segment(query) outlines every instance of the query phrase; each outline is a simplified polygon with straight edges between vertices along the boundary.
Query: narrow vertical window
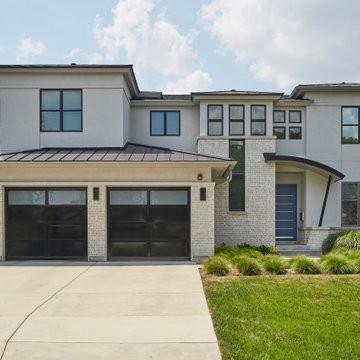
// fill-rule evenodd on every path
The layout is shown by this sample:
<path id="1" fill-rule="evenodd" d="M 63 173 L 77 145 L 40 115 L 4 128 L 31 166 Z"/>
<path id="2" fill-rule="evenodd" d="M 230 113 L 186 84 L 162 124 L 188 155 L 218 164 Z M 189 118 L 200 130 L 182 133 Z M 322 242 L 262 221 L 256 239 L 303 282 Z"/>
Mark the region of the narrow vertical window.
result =
<path id="1" fill-rule="evenodd" d="M 263 136 L 266 135 L 266 106 L 264 105 L 251 105 L 251 135 Z"/>
<path id="2" fill-rule="evenodd" d="M 342 183 L 342 207 L 341 220 L 342 226 L 353 226 L 359 224 L 359 209 L 358 205 L 359 199 L 359 183 Z"/>
<path id="3" fill-rule="evenodd" d="M 221 105 L 208 105 L 208 135 L 211 136 L 222 136 L 223 134 L 223 106 Z"/>
<path id="4" fill-rule="evenodd" d="M 229 105 L 229 134 L 230 136 L 235 135 L 244 135 L 244 105 Z"/>
<path id="5" fill-rule="evenodd" d="M 229 211 L 245 211 L 245 161 L 244 154 L 245 156 L 244 140 L 231 140 L 229 143 L 229 157 L 237 161 L 237 163 L 232 172 L 232 179 L 229 185 Z"/>
<path id="6" fill-rule="evenodd" d="M 359 133 L 360 129 L 359 122 L 360 124 L 359 117 L 359 107 L 342 107 L 342 144 L 359 144 L 359 140 L 360 138 Z"/>

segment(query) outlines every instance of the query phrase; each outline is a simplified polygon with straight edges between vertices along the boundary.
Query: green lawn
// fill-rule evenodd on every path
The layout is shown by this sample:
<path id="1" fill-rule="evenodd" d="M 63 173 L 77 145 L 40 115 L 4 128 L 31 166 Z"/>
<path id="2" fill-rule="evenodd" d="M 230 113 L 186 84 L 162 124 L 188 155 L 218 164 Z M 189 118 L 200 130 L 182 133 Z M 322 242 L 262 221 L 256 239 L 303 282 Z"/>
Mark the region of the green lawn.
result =
<path id="1" fill-rule="evenodd" d="M 284 359 L 288 360 L 299 359 L 303 360 L 360 359 L 360 275 L 306 275 L 296 276 L 289 276 L 271 276 L 224 278 L 208 277 L 203 279 L 204 288 L 211 312 L 216 332 L 224 360 L 237 359 Z"/>

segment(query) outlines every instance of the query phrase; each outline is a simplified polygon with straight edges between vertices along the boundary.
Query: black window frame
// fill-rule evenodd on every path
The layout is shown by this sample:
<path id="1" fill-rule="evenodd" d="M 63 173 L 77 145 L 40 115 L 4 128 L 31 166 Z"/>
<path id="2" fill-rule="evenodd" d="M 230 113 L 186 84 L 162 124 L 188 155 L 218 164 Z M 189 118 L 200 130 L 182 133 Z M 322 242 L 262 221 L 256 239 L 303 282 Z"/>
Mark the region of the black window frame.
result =
<path id="1" fill-rule="evenodd" d="M 266 104 L 253 104 L 250 106 L 250 110 L 251 128 L 251 136 L 266 136 L 267 132 L 266 125 Z M 264 107 L 264 119 L 253 119 L 253 107 L 257 107 L 255 106 L 260 106 Z M 255 122 L 259 123 L 263 122 L 264 124 L 264 134 L 253 134 L 253 123 L 255 123 Z"/>
<path id="2" fill-rule="evenodd" d="M 243 194 L 242 193 L 243 202 L 243 206 L 239 209 L 235 209 L 231 208 L 230 203 L 230 199 L 231 183 L 232 181 L 229 182 L 228 193 L 228 206 L 229 212 L 244 212 L 246 208 L 246 200 L 245 196 L 246 194 L 245 189 L 246 185 L 245 180 L 245 165 L 246 167 L 245 160 L 245 156 L 246 152 L 245 145 L 245 140 L 243 139 L 230 139 L 228 145 L 229 143 L 229 157 L 230 155 L 230 146 L 231 142 L 237 142 L 241 141 L 243 144 L 243 172 L 241 173 L 235 173 L 233 169 L 232 174 L 232 179 L 243 179 L 243 190 L 242 188 Z"/>
<path id="3" fill-rule="evenodd" d="M 286 123 L 286 111 L 284 110 L 273 110 L 273 123 L 280 124 Z M 283 114 L 284 120 L 282 121 L 275 121 L 275 113 L 281 113 Z"/>
<path id="4" fill-rule="evenodd" d="M 289 140 L 302 140 L 302 127 L 300 126 L 290 126 L 289 129 Z M 292 138 L 291 135 L 291 130 L 294 129 L 298 129 L 296 128 L 300 129 L 300 137 L 298 138 Z"/>
<path id="5" fill-rule="evenodd" d="M 348 106 L 342 106 L 341 109 L 341 144 L 348 145 L 356 145 L 360 144 L 360 106 L 350 106 L 346 105 Z M 358 110 L 358 124 L 344 124 L 343 119 L 343 109 L 346 108 L 357 108 Z M 358 128 L 358 142 L 344 142 L 343 135 L 343 128 L 345 127 L 349 127 L 352 126 L 357 126 Z"/>
<path id="6" fill-rule="evenodd" d="M 277 137 L 277 140 L 286 140 L 286 127 L 284 126 L 273 126 L 273 136 L 276 136 L 274 132 L 275 132 L 275 128 L 279 129 L 283 129 L 284 133 L 284 137 L 282 138 Z"/>
<path id="7" fill-rule="evenodd" d="M 207 135 L 210 136 L 223 136 L 223 122 L 224 118 L 223 105 L 221 104 L 208 104 L 207 107 Z M 209 119 L 209 107 L 211 106 L 219 106 L 221 109 L 221 119 Z M 210 135 L 209 130 L 209 124 L 212 122 L 216 123 L 217 122 L 221 122 L 221 134 Z"/>
<path id="8" fill-rule="evenodd" d="M 229 104 L 228 111 L 229 129 L 229 136 L 244 136 L 245 132 L 245 105 L 241 104 Z M 242 107 L 243 111 L 243 118 L 241 119 L 231 119 L 231 107 Z M 242 133 L 238 133 L 234 134 L 231 133 L 231 125 L 232 123 L 236 123 L 238 122 L 243 124 L 243 129 Z"/>
<path id="9" fill-rule="evenodd" d="M 83 132 L 83 93 L 82 89 L 77 88 L 73 88 L 59 89 L 51 88 L 53 89 L 40 89 L 40 97 L 39 95 L 40 101 L 40 132 Z M 60 109 L 58 110 L 42 110 L 42 92 L 44 91 L 60 91 Z M 64 110 L 63 107 L 63 92 L 65 91 L 80 91 L 81 95 L 81 109 L 79 110 Z M 63 130 L 63 113 L 66 112 L 76 112 L 74 111 L 82 113 L 81 114 L 81 129 L 79 130 Z M 42 127 L 42 113 L 43 111 L 50 112 L 59 112 L 60 117 L 59 122 L 60 120 L 60 129 L 58 130 L 43 130 Z"/>
<path id="10" fill-rule="evenodd" d="M 181 136 L 181 114 L 180 110 L 151 110 L 150 113 L 150 136 Z M 164 113 L 164 133 L 162 134 L 153 134 L 152 127 L 152 113 Z M 176 134 L 167 134 L 167 113 L 177 113 L 179 114 L 178 119 L 178 126 L 179 132 Z"/>
<path id="11" fill-rule="evenodd" d="M 301 124 L 302 122 L 302 111 L 300 110 L 289 110 L 289 123 L 296 124 Z M 291 121 L 291 114 L 293 113 L 299 113 L 300 115 L 300 121 Z"/>
<path id="12" fill-rule="evenodd" d="M 359 207 L 360 201 L 360 182 L 342 182 L 341 185 L 341 220 L 340 218 L 341 226 L 344 227 L 356 227 L 360 225 L 360 205 Z M 356 224 L 352 224 L 346 225 L 348 224 L 343 224 L 343 219 L 342 215 L 343 211 L 343 203 L 346 202 L 352 202 L 355 201 L 357 202 L 357 222 Z M 357 196 L 356 200 L 354 199 L 344 199 L 343 194 L 343 186 L 346 185 L 355 185 L 353 184 L 357 185 Z"/>

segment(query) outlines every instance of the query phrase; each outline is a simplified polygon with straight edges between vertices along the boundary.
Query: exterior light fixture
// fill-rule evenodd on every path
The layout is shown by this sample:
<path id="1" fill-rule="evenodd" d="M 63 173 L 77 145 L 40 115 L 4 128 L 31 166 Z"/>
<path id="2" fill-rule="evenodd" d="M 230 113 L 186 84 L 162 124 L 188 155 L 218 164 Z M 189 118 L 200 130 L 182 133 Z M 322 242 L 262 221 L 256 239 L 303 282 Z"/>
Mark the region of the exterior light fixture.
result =
<path id="1" fill-rule="evenodd" d="M 201 173 L 200 172 L 197 176 L 197 178 L 199 181 L 203 180 L 203 174 Z"/>

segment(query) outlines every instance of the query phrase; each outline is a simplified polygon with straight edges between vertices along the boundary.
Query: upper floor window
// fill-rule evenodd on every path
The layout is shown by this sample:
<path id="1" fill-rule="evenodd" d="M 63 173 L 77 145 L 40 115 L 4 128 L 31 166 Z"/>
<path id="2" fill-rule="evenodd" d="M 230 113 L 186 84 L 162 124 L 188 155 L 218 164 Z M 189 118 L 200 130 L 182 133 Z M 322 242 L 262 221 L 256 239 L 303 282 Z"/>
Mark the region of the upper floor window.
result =
<path id="1" fill-rule="evenodd" d="M 251 105 L 251 135 L 266 135 L 266 106 L 264 105 Z"/>
<path id="2" fill-rule="evenodd" d="M 300 140 L 302 139 L 302 128 L 300 127 L 291 127 L 290 125 L 289 130 L 289 139 Z"/>
<path id="3" fill-rule="evenodd" d="M 180 136 L 180 111 L 150 111 L 150 136 Z"/>
<path id="4" fill-rule="evenodd" d="M 276 123 L 285 123 L 285 111 L 283 110 L 274 110 L 273 113 L 273 122 Z"/>
<path id="5" fill-rule="evenodd" d="M 76 90 L 70 89 L 68 90 L 41 90 L 40 93 L 40 126 L 42 132 L 77 132 L 82 131 L 82 90 Z"/>
<path id="6" fill-rule="evenodd" d="M 229 143 L 229 157 L 237 161 L 237 163 L 234 168 L 232 172 L 232 179 L 229 184 L 229 211 L 245 211 L 245 148 L 243 140 L 231 140 Z"/>
<path id="7" fill-rule="evenodd" d="M 359 225 L 359 209 L 358 205 L 359 201 L 359 189 L 360 191 L 359 183 L 342 183 L 342 201 L 341 222 L 342 226 L 353 226 Z"/>
<path id="8" fill-rule="evenodd" d="M 359 107 L 342 107 L 342 144 L 359 144 L 359 138 L 360 138 L 359 134 L 360 130 L 359 121 Z"/>
<path id="9" fill-rule="evenodd" d="M 221 105 L 208 105 L 208 135 L 211 136 L 222 136 L 223 134 L 223 106 Z"/>
<path id="10" fill-rule="evenodd" d="M 289 112 L 289 122 L 292 123 L 301 123 L 301 111 L 297 111 L 291 110 Z"/>
<path id="11" fill-rule="evenodd" d="M 229 105 L 229 134 L 230 136 L 235 135 L 244 135 L 244 105 Z"/>

